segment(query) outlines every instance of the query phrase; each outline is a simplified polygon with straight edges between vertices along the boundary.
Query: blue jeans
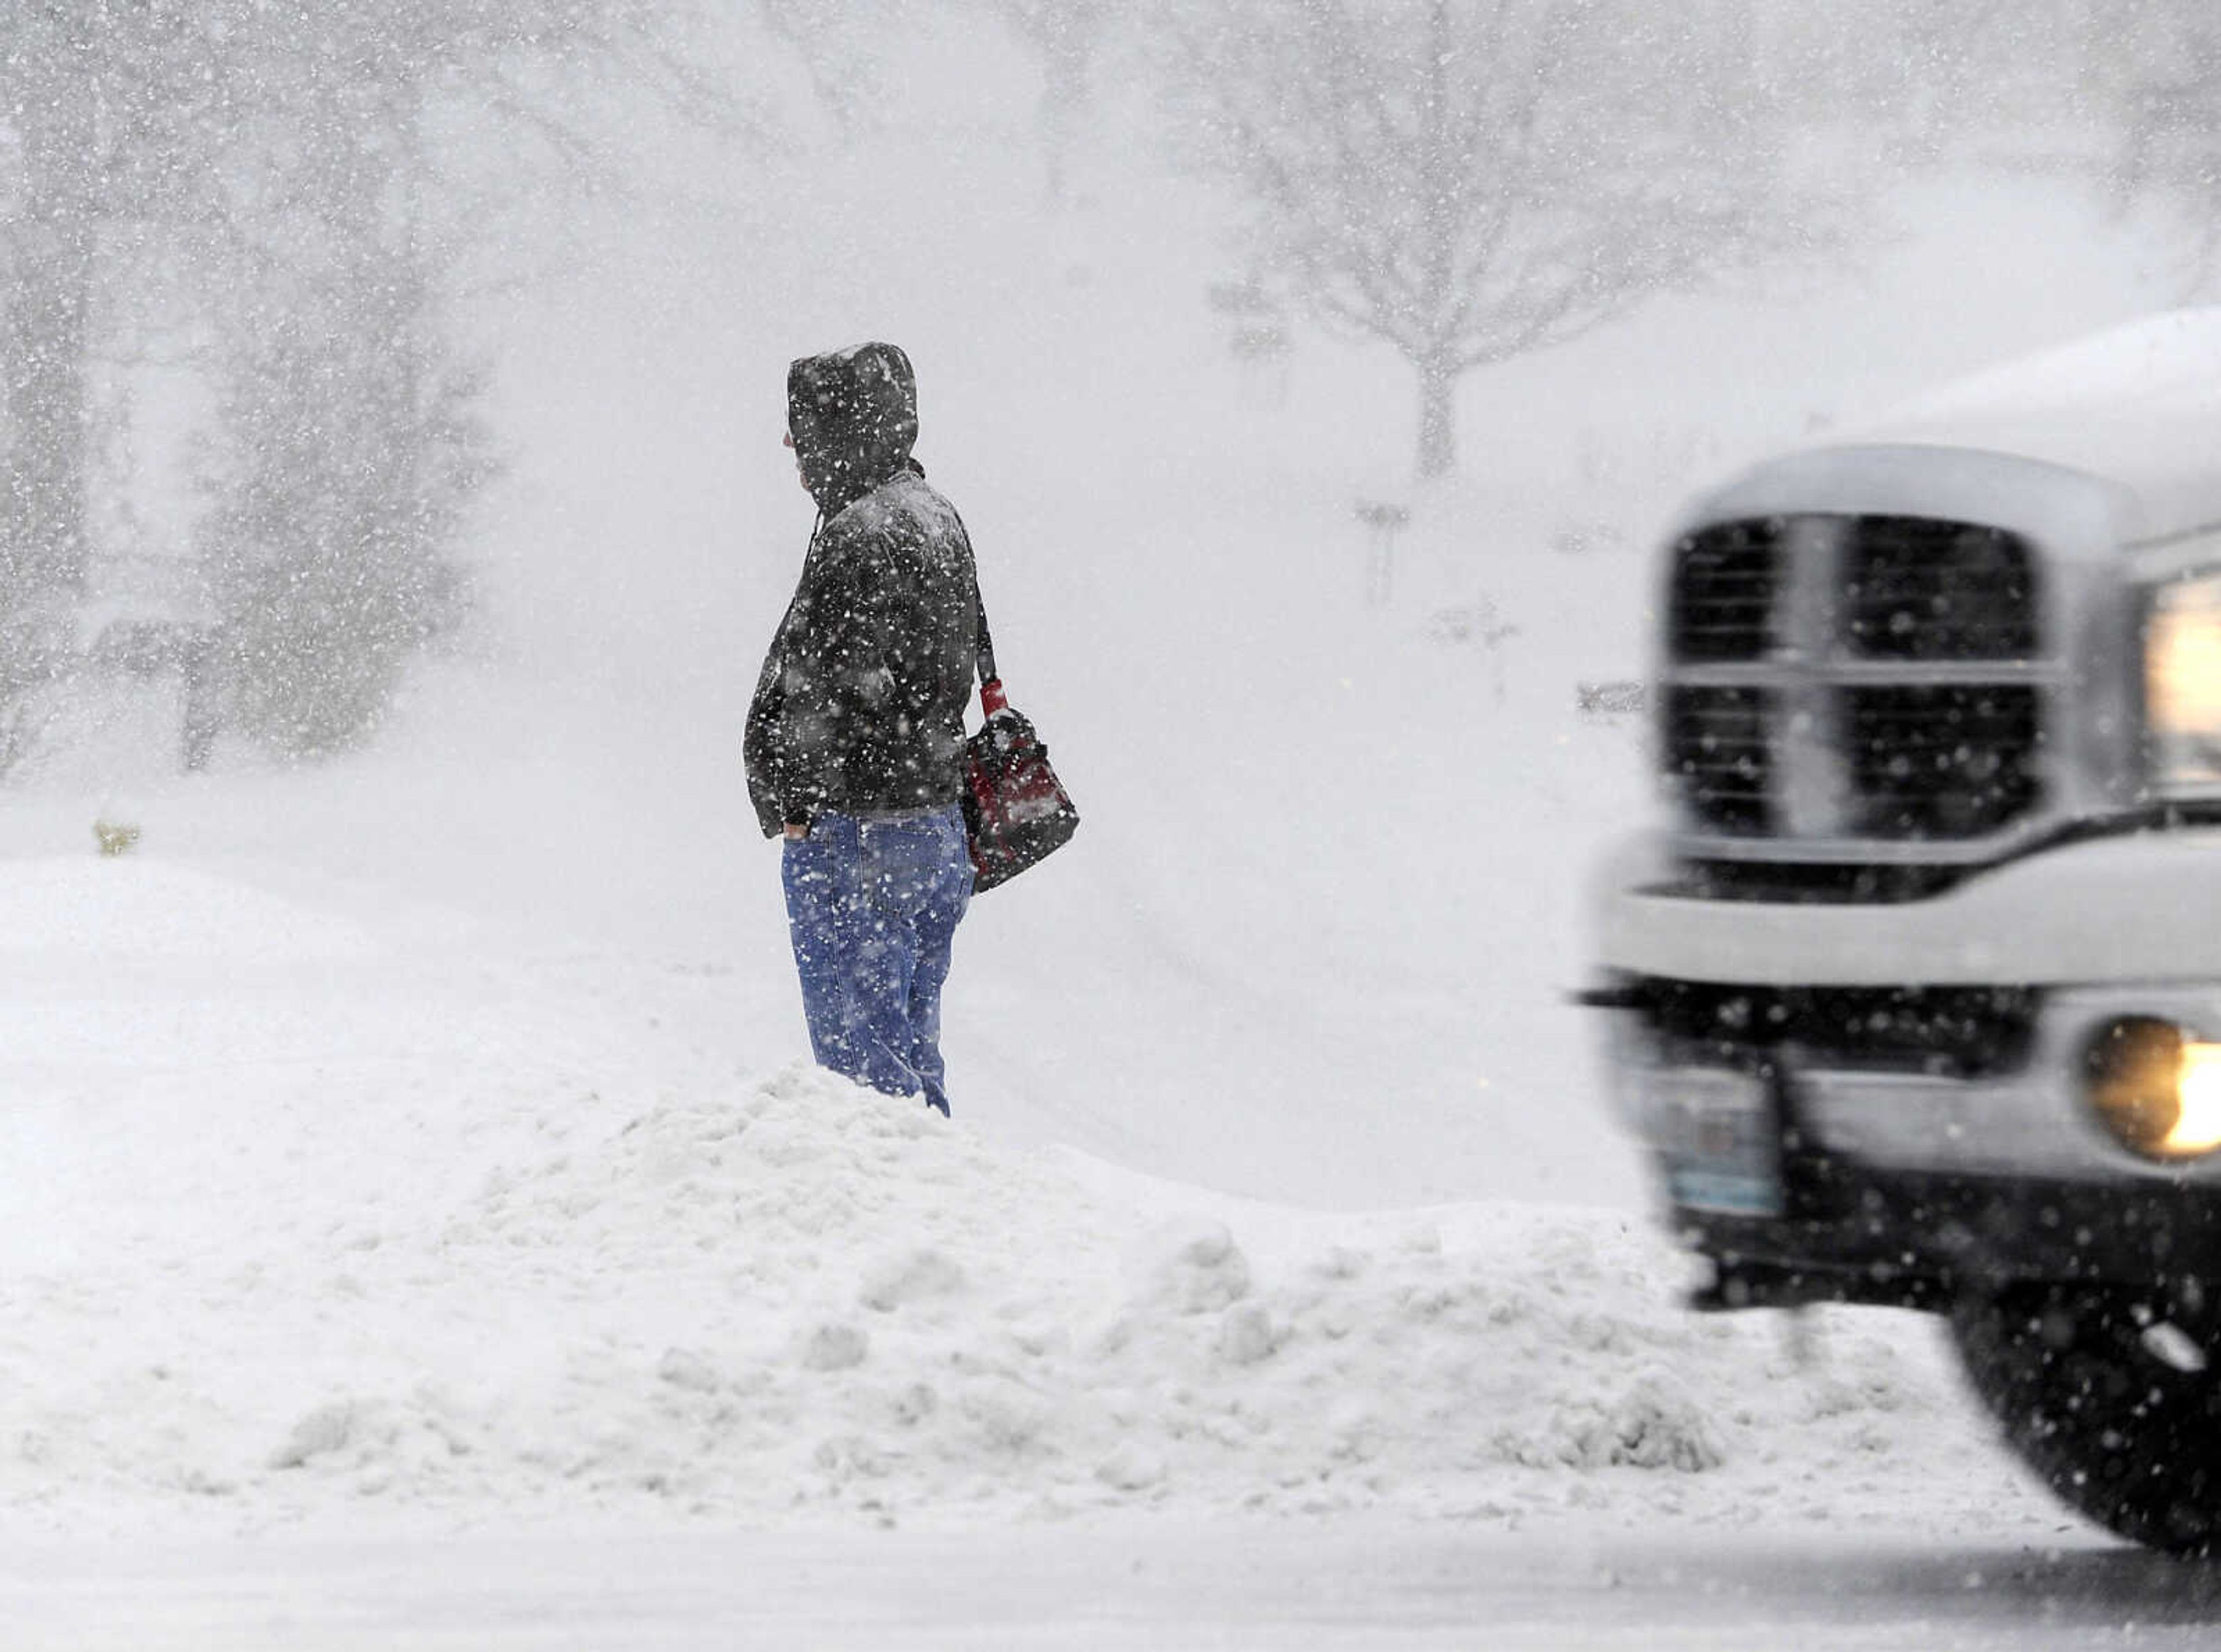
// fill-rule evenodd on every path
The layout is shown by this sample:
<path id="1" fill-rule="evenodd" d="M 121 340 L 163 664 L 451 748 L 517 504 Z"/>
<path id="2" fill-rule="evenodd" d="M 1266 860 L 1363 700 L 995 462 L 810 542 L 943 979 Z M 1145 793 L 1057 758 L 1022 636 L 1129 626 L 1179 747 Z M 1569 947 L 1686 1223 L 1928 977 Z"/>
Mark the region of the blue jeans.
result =
<path id="1" fill-rule="evenodd" d="M 940 1049 L 941 994 L 950 967 L 953 936 L 972 896 L 973 873 L 960 810 L 952 806 L 901 820 L 863 820 L 835 813 L 819 818 L 806 838 L 785 840 L 782 879 L 808 1028 L 816 1063 L 888 1094 L 917 1095 L 945 1115 L 949 1111 Z"/>

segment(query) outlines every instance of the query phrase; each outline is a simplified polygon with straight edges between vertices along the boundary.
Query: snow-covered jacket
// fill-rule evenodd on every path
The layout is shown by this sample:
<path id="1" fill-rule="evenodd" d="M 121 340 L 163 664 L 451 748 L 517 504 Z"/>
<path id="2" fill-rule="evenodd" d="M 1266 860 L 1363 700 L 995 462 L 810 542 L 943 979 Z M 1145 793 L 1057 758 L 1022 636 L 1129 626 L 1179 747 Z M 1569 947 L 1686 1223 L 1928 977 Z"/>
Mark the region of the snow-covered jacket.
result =
<path id="1" fill-rule="evenodd" d="M 789 419 L 799 466 L 821 512 L 796 591 L 767 652 L 748 718 L 743 748 L 751 798 L 766 836 L 832 811 L 867 817 L 944 804 L 960 797 L 966 714 L 979 627 L 973 552 L 957 512 L 927 481 L 909 452 L 917 432 L 914 380 L 907 358 L 892 345 L 872 344 L 796 362 L 789 373 Z"/>

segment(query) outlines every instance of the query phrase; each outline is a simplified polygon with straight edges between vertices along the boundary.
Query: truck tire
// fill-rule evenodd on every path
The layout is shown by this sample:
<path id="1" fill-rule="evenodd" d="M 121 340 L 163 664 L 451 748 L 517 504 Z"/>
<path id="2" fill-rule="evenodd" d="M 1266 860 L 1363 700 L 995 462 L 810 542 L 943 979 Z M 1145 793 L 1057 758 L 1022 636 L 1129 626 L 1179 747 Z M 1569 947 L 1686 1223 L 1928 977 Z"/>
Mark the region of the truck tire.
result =
<path id="1" fill-rule="evenodd" d="M 2151 1335 L 2130 1300 L 2097 1287 L 2049 1286 L 2020 1289 L 1960 1302 L 1950 1317 L 1953 1338 L 1974 1392 L 2001 1424 L 2008 1443 L 2065 1503 L 2116 1533 L 2151 1549 L 2192 1557 L 2221 1553 L 2221 1348 L 2209 1332 L 2201 1348 L 2176 1330 Z"/>

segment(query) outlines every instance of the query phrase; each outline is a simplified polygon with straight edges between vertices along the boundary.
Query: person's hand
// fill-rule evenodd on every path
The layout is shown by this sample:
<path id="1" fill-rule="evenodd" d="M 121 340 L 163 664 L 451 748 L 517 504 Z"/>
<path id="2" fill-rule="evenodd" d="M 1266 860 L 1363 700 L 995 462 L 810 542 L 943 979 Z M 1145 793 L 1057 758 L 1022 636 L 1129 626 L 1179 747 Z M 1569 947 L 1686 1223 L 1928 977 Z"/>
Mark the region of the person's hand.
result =
<path id="1" fill-rule="evenodd" d="M 789 823 L 785 825 L 785 836 L 789 841 L 801 841 L 806 839 L 809 834 L 809 827 L 805 824 Z"/>

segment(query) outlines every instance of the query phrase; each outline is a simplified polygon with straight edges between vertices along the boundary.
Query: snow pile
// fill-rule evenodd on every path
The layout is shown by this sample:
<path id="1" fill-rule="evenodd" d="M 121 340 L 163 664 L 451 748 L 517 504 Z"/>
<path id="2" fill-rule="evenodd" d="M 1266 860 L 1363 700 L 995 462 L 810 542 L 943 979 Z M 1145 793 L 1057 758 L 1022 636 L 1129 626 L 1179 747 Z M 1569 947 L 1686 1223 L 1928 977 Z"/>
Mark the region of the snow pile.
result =
<path id="1" fill-rule="evenodd" d="M 156 962 L 235 970 L 268 966 L 288 968 L 361 959 L 377 952 L 379 945 L 364 929 L 330 914 L 308 911 L 254 889 L 177 865 L 139 857 L 106 864 L 88 855 L 74 860 L 54 856 L 12 864 L 0 883 L 0 962 L 39 972 L 91 960 L 113 969 Z"/>
<path id="2" fill-rule="evenodd" d="M 1769 1323 L 1694 1320 L 1675 1306 L 1684 1267 L 1642 1224 L 1616 1214 L 1477 1205 L 1355 1217 L 1307 1213 L 1154 1183 L 1068 1154 L 1030 1152 L 805 1067 L 748 1082 L 671 1046 L 666 992 L 612 962 L 407 948 L 315 940 L 324 913 L 218 879 L 138 869 L 107 879 L 81 936 L 132 933 L 135 905 L 191 890 L 249 955 L 318 961 L 241 983 L 141 952 L 136 969 L 75 973 L 8 1026 L 20 1071 L 43 1074 L 6 1117 L 16 1164 L 0 1373 L 0 1505 L 58 1526 L 590 1514 L 911 1523 L 1173 1509 L 1298 1516 L 1364 1509 L 1517 1522 L 1573 1510 L 1641 1524 L 1668 1511 L 1702 1519 L 1761 1520 L 1801 1504 L 1889 1521 L 1913 1478 L 2001 1505 L 2016 1493 L 1918 1332 L 1865 1318 L 1822 1372 L 1803 1367 Z M 85 1027 L 134 1025 L 134 1062 L 103 1070 L 80 1059 Z"/>

